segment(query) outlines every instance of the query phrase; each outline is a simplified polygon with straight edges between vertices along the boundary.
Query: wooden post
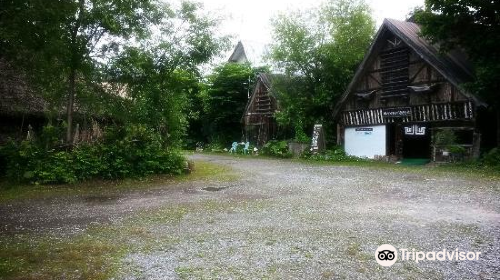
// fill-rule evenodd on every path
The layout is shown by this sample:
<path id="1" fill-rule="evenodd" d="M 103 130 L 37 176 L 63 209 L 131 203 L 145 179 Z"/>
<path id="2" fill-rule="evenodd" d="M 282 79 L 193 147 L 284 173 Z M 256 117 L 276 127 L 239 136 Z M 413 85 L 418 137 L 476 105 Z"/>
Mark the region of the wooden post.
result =
<path id="1" fill-rule="evenodd" d="M 343 144 L 342 142 L 341 135 L 341 125 L 337 123 L 337 132 L 336 130 L 337 134 L 336 132 L 337 136 L 337 145 L 339 145 L 339 146 Z"/>
<path id="2" fill-rule="evenodd" d="M 480 150 L 481 134 L 477 132 L 474 132 L 473 135 L 473 143 L 471 157 L 473 159 L 478 159 L 480 156 Z"/>

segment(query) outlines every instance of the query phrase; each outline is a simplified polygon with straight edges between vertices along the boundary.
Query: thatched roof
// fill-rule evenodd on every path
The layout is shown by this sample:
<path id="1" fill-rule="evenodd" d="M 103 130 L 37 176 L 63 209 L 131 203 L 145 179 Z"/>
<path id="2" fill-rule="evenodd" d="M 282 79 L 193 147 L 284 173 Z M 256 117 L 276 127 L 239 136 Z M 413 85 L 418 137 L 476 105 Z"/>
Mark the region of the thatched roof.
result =
<path id="1" fill-rule="evenodd" d="M 47 102 L 41 97 L 32 91 L 27 84 L 26 79 L 19 72 L 14 69 L 11 64 L 0 58 L 0 115 L 41 115 L 47 111 Z"/>
<path id="2" fill-rule="evenodd" d="M 444 53 L 440 52 L 438 46 L 434 45 L 420 35 L 420 26 L 413 22 L 390 19 L 385 19 L 369 49 L 355 74 L 351 82 L 335 108 L 333 115 L 336 117 L 345 103 L 348 97 L 352 92 L 354 87 L 363 76 L 367 70 L 366 66 L 370 64 L 376 56 L 385 42 L 384 37 L 387 33 L 391 33 L 399 38 L 421 57 L 421 58 L 439 72 L 445 79 L 458 88 L 464 83 L 473 81 L 474 77 L 473 72 L 473 68 L 465 53 L 459 49 L 457 49 Z M 474 101 L 476 105 L 486 105 L 481 101 L 475 95 L 462 88 L 461 89 L 462 93 Z"/>
<path id="3" fill-rule="evenodd" d="M 267 64 L 265 58 L 265 56 L 268 51 L 268 47 L 264 44 L 252 41 L 239 41 L 229 58 L 227 62 L 242 63 L 250 63 L 254 67 L 266 66 Z"/>

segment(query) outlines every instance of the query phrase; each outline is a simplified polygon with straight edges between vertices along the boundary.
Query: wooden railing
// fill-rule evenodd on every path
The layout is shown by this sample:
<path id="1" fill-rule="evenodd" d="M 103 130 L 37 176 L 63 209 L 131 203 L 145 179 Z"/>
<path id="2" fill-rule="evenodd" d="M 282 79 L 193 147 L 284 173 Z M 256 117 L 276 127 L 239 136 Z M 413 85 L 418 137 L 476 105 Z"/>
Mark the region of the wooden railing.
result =
<path id="1" fill-rule="evenodd" d="M 384 116 L 384 111 L 398 109 L 398 107 L 394 108 L 384 108 L 344 111 L 341 116 L 341 121 L 345 126 L 356 125 L 372 125 L 399 122 L 426 122 L 452 120 L 472 120 L 475 113 L 473 103 L 470 101 L 464 101 L 460 102 L 441 103 L 421 105 L 401 107 L 402 111 L 407 111 L 406 114 L 399 116 L 392 116 L 390 117 Z"/>

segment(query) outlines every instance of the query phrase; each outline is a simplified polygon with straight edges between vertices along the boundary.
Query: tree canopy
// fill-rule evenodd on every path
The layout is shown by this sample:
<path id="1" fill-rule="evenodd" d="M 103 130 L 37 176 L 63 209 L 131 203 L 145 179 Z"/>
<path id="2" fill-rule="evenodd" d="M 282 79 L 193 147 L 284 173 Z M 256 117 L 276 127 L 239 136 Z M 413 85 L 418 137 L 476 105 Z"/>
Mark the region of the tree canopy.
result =
<path id="1" fill-rule="evenodd" d="M 252 92 L 255 81 L 256 74 L 267 70 L 259 68 L 252 68 L 250 64 L 225 63 L 215 68 L 213 72 L 208 78 L 208 85 L 202 96 L 204 111 L 203 110 L 205 134 L 211 142 L 228 143 L 235 141 L 240 141 L 242 137 L 242 127 L 241 120 L 249 96 Z"/>
<path id="2" fill-rule="evenodd" d="M 332 131 L 330 122 L 332 109 L 335 103 L 347 86 L 371 42 L 375 28 L 369 7 L 362 1 L 331 0 L 327 2 L 318 9 L 308 12 L 296 12 L 280 15 L 273 20 L 275 43 L 271 45 L 270 57 L 276 68 L 285 75 L 272 86 L 278 95 L 282 109 L 277 118 L 282 125 L 294 127 L 296 134 L 301 134 L 301 129 L 310 128 L 316 122 L 323 122 Z"/>
<path id="3" fill-rule="evenodd" d="M 226 45 L 226 38 L 215 35 L 218 19 L 203 13 L 201 4 L 185 1 L 173 4 L 154 0 L 85 0 L 55 1 L 27 0 L 15 1 L 1 0 L 0 19 L 0 56 L 14 62 L 26 72 L 37 92 L 43 92 L 45 98 L 50 100 L 56 112 L 67 111 L 67 140 L 71 143 L 74 103 L 78 104 L 78 110 L 84 108 L 90 114 L 97 114 L 96 101 L 102 100 L 98 96 L 121 95 L 125 98 L 106 99 L 100 102 L 115 119 L 120 116 L 159 128 L 169 135 L 179 138 L 185 129 L 184 110 L 187 105 L 184 96 L 196 89 L 200 75 L 198 67 L 212 59 Z M 114 103 L 125 103 L 118 106 Z"/>
<path id="4" fill-rule="evenodd" d="M 459 47 L 465 51 L 475 66 L 475 81 L 465 85 L 470 91 L 476 94 L 490 105 L 491 109 L 497 113 L 497 141 L 500 146 L 500 101 L 499 97 L 500 89 L 500 49 L 497 44 L 500 40 L 500 1 L 477 1 L 473 0 L 457 1 L 435 0 L 426 0 L 424 8 L 416 11 L 415 16 L 418 23 L 422 25 L 422 34 L 433 42 L 440 45 L 443 52 Z"/>

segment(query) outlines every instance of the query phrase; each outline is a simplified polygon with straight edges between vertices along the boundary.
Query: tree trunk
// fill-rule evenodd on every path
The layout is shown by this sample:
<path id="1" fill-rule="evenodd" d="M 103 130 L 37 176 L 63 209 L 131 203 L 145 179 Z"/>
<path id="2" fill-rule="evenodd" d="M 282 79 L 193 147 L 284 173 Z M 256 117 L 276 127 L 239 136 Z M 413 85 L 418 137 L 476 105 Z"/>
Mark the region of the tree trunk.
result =
<path id="1" fill-rule="evenodd" d="M 76 77 L 77 69 L 79 69 L 80 64 L 78 38 L 78 32 L 81 26 L 84 15 L 85 7 L 85 0 L 79 0 L 79 5 L 78 16 L 76 20 L 76 24 L 72 28 L 70 32 L 71 36 L 71 45 L 70 49 L 71 53 L 71 61 L 69 77 L 68 99 L 67 106 L 67 126 L 66 139 L 67 143 L 71 145 L 73 141 L 72 125 L 73 119 L 73 114 L 74 102 L 76 90 Z"/>
<path id="2" fill-rule="evenodd" d="M 75 92 L 75 88 L 76 72 L 74 68 L 72 68 L 70 72 L 69 81 L 68 97 L 67 110 L 67 128 L 66 139 L 67 143 L 71 144 L 72 142 L 72 132 L 73 112 L 74 102 Z"/>

